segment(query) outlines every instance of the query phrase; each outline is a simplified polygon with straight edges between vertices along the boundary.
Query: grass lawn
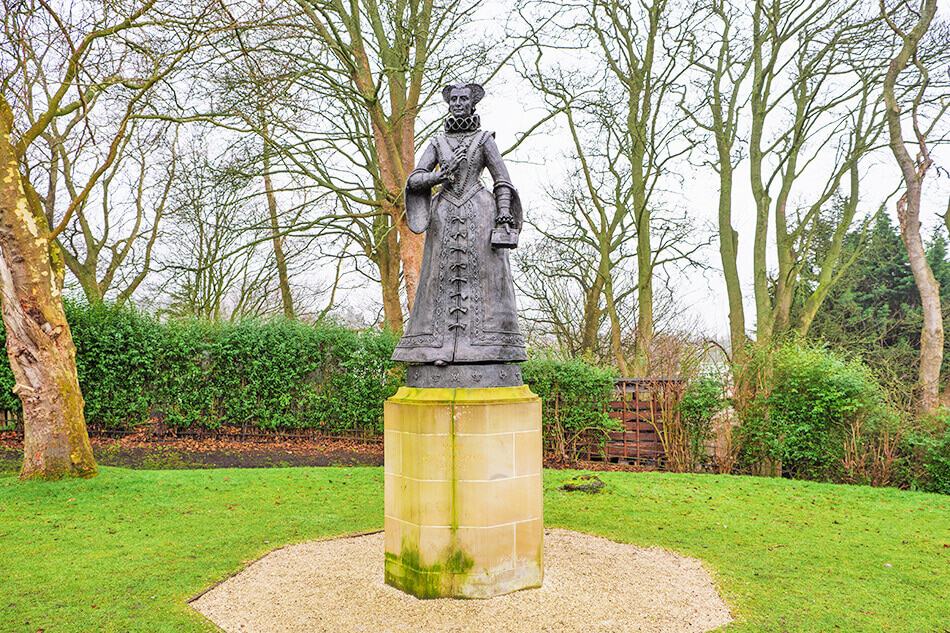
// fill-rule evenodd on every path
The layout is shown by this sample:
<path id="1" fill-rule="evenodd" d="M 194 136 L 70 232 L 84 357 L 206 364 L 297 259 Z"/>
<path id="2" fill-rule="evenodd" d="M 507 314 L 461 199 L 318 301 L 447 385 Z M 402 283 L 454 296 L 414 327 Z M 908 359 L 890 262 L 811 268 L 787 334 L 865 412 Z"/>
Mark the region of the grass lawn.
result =
<path id="1" fill-rule="evenodd" d="M 215 628 L 189 609 L 185 600 L 270 550 L 287 543 L 382 528 L 382 469 L 356 467 L 154 471 L 103 468 L 99 478 L 83 481 L 20 483 L 10 471 L 0 476 L 0 631 L 201 631 Z M 545 474 L 546 525 L 576 529 L 642 545 L 658 545 L 705 560 L 738 619 L 727 632 L 903 631 L 917 633 L 950 631 L 950 497 L 898 491 L 757 478 L 698 475 L 603 473 L 607 491 L 596 496 L 558 491 L 558 483 L 576 473 L 553 470 Z"/>

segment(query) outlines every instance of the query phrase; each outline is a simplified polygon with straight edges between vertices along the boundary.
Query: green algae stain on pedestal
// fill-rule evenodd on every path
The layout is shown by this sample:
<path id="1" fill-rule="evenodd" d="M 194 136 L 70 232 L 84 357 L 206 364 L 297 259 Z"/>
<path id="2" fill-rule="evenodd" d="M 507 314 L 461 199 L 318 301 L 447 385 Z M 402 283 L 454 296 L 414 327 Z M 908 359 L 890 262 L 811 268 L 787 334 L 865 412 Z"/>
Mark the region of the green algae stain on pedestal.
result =
<path id="1" fill-rule="evenodd" d="M 462 389 L 403 388 L 385 403 L 385 577 L 388 584 L 420 598 L 450 597 L 485 598 L 541 585 L 543 574 L 542 550 L 543 534 L 541 464 L 541 402 L 527 386 Z"/>
<path id="2" fill-rule="evenodd" d="M 474 561 L 460 550 L 453 550 L 440 557 L 444 563 L 436 563 L 428 566 L 422 563 L 418 550 L 412 543 L 403 541 L 400 556 L 386 552 L 385 577 L 386 583 L 420 598 L 435 598 L 456 595 L 464 585 L 467 573 L 474 565 Z"/>

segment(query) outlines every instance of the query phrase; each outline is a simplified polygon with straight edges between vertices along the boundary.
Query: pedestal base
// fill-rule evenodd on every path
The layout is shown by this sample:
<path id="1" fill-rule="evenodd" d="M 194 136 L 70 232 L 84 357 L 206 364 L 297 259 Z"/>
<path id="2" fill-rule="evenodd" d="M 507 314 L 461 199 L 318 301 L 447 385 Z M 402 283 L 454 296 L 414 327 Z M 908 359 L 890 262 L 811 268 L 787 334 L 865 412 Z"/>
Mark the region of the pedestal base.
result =
<path id="1" fill-rule="evenodd" d="M 542 556 L 543 531 L 541 465 L 541 401 L 524 385 L 517 387 L 450 389 L 404 387 L 385 403 L 385 582 L 420 598 L 448 597 L 486 598 L 541 585 L 543 573 Z"/>

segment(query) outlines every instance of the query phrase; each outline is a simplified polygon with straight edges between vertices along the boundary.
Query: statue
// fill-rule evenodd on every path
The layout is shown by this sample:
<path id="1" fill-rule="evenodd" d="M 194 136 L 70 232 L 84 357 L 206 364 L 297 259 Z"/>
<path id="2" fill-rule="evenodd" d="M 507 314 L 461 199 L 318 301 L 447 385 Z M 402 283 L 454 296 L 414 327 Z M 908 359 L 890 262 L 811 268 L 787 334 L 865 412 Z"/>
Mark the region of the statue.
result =
<path id="1" fill-rule="evenodd" d="M 523 217 L 521 202 L 494 139 L 494 133 L 482 130 L 475 107 L 485 94 L 479 84 L 448 85 L 441 92 L 450 109 L 442 133 L 426 146 L 416 169 L 408 176 L 405 193 L 408 226 L 416 233 L 426 232 L 423 261 L 414 304 L 404 333 L 391 358 L 410 363 L 406 384 L 419 387 L 484 387 L 522 385 L 520 366 L 512 364 L 526 359 L 525 342 L 520 330 L 508 251 L 516 247 Z M 486 166 L 494 182 L 492 190 L 485 189 L 480 178 Z"/>

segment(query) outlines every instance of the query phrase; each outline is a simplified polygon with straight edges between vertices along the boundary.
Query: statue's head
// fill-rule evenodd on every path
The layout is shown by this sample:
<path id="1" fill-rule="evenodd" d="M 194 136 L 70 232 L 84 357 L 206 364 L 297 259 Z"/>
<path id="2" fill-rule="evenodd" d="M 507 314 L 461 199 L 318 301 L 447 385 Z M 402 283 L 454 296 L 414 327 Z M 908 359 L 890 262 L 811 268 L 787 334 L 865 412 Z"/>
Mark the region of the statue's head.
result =
<path id="1" fill-rule="evenodd" d="M 443 98 L 449 106 L 449 113 L 458 118 L 469 116 L 475 111 L 476 104 L 481 100 L 485 93 L 484 89 L 481 85 L 474 83 L 464 84 L 448 85 L 443 88 L 442 93 Z"/>

